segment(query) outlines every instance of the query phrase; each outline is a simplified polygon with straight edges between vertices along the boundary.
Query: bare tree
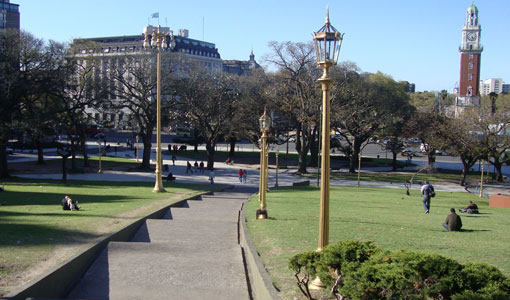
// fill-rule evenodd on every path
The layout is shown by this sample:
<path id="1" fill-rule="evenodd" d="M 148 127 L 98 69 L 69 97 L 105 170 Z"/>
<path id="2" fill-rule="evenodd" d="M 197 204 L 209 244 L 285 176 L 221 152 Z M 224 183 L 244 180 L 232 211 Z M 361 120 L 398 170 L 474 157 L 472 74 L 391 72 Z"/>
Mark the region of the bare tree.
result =
<path id="1" fill-rule="evenodd" d="M 199 66 L 195 66 L 189 69 L 189 74 L 180 78 L 178 82 L 176 99 L 180 111 L 182 115 L 192 126 L 205 142 L 207 154 L 207 169 L 212 170 L 214 167 L 215 146 L 221 136 L 228 136 L 231 132 L 231 128 L 229 124 L 236 113 L 236 108 L 240 98 L 239 89 L 239 76 L 225 73 L 212 73 Z"/>
<path id="2" fill-rule="evenodd" d="M 296 150 L 298 153 L 298 172 L 303 173 L 307 173 L 307 155 L 313 142 L 317 142 L 312 134 L 313 128 L 319 123 L 321 99 L 320 86 L 316 81 L 320 76 L 320 71 L 316 65 L 314 54 L 314 49 L 312 43 L 297 43 L 287 42 L 279 43 L 274 41 L 269 43 L 272 53 L 266 57 L 266 61 L 277 67 L 277 72 L 275 73 L 277 86 L 275 98 L 280 116 L 288 120 L 296 131 Z"/>

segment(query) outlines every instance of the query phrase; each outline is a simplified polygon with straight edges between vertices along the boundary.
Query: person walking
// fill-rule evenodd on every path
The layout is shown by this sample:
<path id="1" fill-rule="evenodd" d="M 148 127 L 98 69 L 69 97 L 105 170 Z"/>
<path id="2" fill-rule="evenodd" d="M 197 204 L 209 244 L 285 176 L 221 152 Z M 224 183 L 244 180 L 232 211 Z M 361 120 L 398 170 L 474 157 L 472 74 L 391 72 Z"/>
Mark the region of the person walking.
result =
<path id="1" fill-rule="evenodd" d="M 209 180 L 211 184 L 214 184 L 215 173 L 214 170 L 211 170 L 209 173 Z"/>
<path id="2" fill-rule="evenodd" d="M 176 156 L 177 155 L 173 154 L 172 157 L 173 166 L 175 166 Z"/>
<path id="3" fill-rule="evenodd" d="M 200 173 L 204 173 L 204 163 L 202 160 L 199 166 L 200 170 Z"/>
<path id="4" fill-rule="evenodd" d="M 430 213 L 430 208 L 431 198 L 435 196 L 435 192 L 433 186 L 428 182 L 430 181 L 425 181 L 425 183 L 422 187 L 421 189 L 421 193 L 423 196 L 423 204 L 425 211 L 426 215 Z"/>
<path id="5" fill-rule="evenodd" d="M 242 183 L 243 179 L 243 170 L 241 169 L 239 169 L 238 174 L 240 183 Z"/>
<path id="6" fill-rule="evenodd" d="M 246 183 L 247 181 L 247 172 L 244 168 L 243 170 L 243 182 Z"/>
<path id="7" fill-rule="evenodd" d="M 195 161 L 194 164 L 194 169 L 195 173 L 199 173 L 198 172 L 199 165 L 197 161 Z"/>
<path id="8" fill-rule="evenodd" d="M 455 213 L 455 209 L 453 208 L 450 209 L 450 213 L 447 217 L 444 224 L 443 225 L 444 228 L 449 231 L 460 231 L 462 226 L 462 224 L 461 217 Z"/>
<path id="9" fill-rule="evenodd" d="M 187 160 L 187 165 L 186 174 L 190 173 L 193 174 L 192 167 L 191 163 L 188 161 Z"/>

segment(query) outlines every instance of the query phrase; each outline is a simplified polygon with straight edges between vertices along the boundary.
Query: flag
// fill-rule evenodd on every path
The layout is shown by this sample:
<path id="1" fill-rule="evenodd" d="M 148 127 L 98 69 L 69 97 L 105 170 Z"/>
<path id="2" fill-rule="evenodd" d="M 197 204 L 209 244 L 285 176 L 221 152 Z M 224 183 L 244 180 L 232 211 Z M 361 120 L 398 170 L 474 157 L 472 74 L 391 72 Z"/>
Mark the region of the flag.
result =
<path id="1" fill-rule="evenodd" d="M 155 13 L 154 13 L 150 16 L 153 18 L 159 18 L 159 12 Z"/>

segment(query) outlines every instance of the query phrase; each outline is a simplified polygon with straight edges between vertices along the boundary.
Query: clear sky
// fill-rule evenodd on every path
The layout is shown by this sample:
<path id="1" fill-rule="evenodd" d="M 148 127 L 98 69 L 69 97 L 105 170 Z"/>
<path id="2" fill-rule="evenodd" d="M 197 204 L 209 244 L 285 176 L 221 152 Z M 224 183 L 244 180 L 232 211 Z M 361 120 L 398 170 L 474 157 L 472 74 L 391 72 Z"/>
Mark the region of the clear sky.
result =
<path id="1" fill-rule="evenodd" d="M 319 29 L 324 23 L 327 4 L 329 5 L 331 23 L 341 32 L 346 32 L 339 59 L 355 62 L 363 71 L 372 72 L 380 71 L 390 75 L 396 80 L 406 80 L 416 84 L 417 91 L 446 89 L 451 91 L 459 78 L 461 32 L 467 9 L 471 4 L 472 0 L 329 0 L 255 0 L 251 1 L 239 0 L 191 0 L 187 1 L 153 0 L 11 0 L 12 3 L 20 4 L 21 28 L 40 38 L 69 43 L 74 38 L 81 38 L 141 34 L 143 28 L 148 22 L 157 25 L 158 19 L 148 19 L 152 13 L 159 12 L 161 26 L 169 25 L 176 32 L 181 28 L 190 30 L 190 37 L 215 43 L 223 59 L 233 59 L 248 60 L 252 48 L 258 62 L 263 64 L 262 57 L 269 52 L 268 41 L 284 41 L 303 42 L 312 41 L 312 32 Z M 510 84 L 510 4 L 509 0 L 476 0 L 475 4 L 479 10 L 479 21 L 482 27 L 481 39 L 484 49 L 482 54 L 481 79 L 501 78 Z"/>

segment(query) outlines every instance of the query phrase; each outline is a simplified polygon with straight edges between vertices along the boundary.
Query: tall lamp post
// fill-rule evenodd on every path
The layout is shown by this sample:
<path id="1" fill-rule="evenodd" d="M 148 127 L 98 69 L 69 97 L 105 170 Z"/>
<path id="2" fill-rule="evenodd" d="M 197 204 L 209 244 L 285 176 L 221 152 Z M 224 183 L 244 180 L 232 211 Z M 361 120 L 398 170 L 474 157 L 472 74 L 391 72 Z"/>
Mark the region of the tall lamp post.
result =
<path id="1" fill-rule="evenodd" d="M 279 149 L 277 149 L 275 155 L 275 166 L 276 170 L 275 175 L 275 187 L 278 187 L 279 186 L 278 181 L 278 174 L 279 164 L 278 160 L 279 156 Z"/>
<path id="2" fill-rule="evenodd" d="M 156 101 L 157 103 L 157 138 L 156 161 L 156 168 L 155 172 L 156 176 L 155 186 L 152 192 L 165 192 L 162 180 L 161 151 L 161 49 L 171 48 L 172 50 L 175 46 L 175 43 L 172 30 L 167 33 L 161 32 L 161 26 L 158 26 L 158 31 L 154 30 L 150 36 L 148 32 L 144 32 L 145 38 L 143 44 L 144 49 L 157 48 L 157 97 Z M 167 36 L 169 36 L 169 41 L 167 41 Z"/>
<path id="3" fill-rule="evenodd" d="M 267 114 L 265 109 L 263 115 L 259 119 L 259 123 L 262 134 L 261 138 L 262 142 L 261 149 L 260 172 L 259 187 L 259 191 L 260 209 L 257 209 L 256 214 L 256 219 L 267 219 L 266 200 L 267 176 L 267 161 L 266 157 L 267 143 L 267 131 L 269 131 L 271 123 L 271 117 Z"/>
<path id="4" fill-rule="evenodd" d="M 321 135 L 322 140 L 321 181 L 320 213 L 318 251 L 321 251 L 329 242 L 329 207 L 330 185 L 330 99 L 329 99 L 331 80 L 328 76 L 330 67 L 337 64 L 339 56 L 343 35 L 339 32 L 330 24 L 329 15 L 329 9 L 328 7 L 325 25 L 314 33 L 314 44 L 317 62 L 318 65 L 323 68 L 323 76 L 317 80 L 321 83 L 323 93 Z"/>
<path id="5" fill-rule="evenodd" d="M 102 167 L 101 163 L 102 153 L 101 145 L 102 141 L 103 140 L 99 139 L 97 141 L 99 154 L 99 158 L 98 173 L 102 173 Z"/>

